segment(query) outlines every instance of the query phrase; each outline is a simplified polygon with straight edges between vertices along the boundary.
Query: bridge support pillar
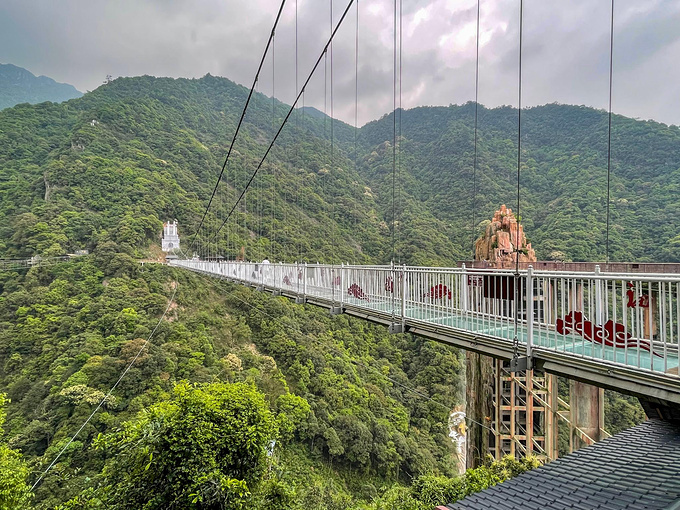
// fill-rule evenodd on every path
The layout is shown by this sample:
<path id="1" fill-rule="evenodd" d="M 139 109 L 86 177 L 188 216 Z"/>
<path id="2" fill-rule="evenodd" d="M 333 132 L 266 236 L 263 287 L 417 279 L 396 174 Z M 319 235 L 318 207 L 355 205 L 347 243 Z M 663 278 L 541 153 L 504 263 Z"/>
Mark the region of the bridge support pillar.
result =
<path id="1" fill-rule="evenodd" d="M 333 306 L 329 308 L 330 315 L 339 315 L 343 313 L 344 313 L 344 311 L 342 307 L 338 306 Z"/>
<path id="2" fill-rule="evenodd" d="M 574 380 L 570 380 L 570 396 L 569 403 L 570 425 L 570 451 L 575 451 L 582 447 L 587 446 L 604 438 L 604 389 Z"/>
<path id="3" fill-rule="evenodd" d="M 297 296 L 295 299 L 295 303 L 298 304 L 305 304 L 307 301 L 305 297 L 301 296 Z"/>
<path id="4" fill-rule="evenodd" d="M 494 392 L 493 384 L 494 376 L 494 359 L 471 351 L 466 351 L 466 415 L 469 419 L 466 440 L 466 468 L 475 468 L 483 464 L 490 447 L 490 432 L 492 428 L 495 413 L 493 404 Z"/>

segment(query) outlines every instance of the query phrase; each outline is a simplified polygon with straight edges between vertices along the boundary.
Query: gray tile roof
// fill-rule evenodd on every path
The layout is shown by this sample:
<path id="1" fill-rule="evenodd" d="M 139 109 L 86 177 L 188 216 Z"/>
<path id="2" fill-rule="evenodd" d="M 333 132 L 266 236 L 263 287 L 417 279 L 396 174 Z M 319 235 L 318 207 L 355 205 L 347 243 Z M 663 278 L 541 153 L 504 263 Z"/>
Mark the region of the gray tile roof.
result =
<path id="1" fill-rule="evenodd" d="M 568 509 L 589 510 L 680 510 L 680 426 L 658 420 L 649 420 L 644 423 L 534 470 L 444 507 L 453 510 L 564 510 Z"/>

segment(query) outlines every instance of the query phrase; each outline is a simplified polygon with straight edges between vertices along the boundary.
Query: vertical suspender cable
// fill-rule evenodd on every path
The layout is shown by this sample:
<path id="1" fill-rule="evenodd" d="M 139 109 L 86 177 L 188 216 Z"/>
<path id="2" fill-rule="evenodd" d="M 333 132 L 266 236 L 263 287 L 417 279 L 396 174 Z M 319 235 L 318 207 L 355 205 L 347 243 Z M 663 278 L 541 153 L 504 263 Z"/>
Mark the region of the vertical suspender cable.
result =
<path id="1" fill-rule="evenodd" d="M 517 357 L 518 341 L 519 301 L 520 300 L 519 285 L 520 281 L 519 276 L 520 234 L 520 223 L 521 219 L 520 210 L 520 176 L 521 154 L 521 123 L 522 101 L 522 47 L 523 25 L 523 0 L 520 0 L 519 25 L 519 51 L 518 74 L 518 132 L 517 167 L 517 203 L 515 251 L 516 262 L 514 280 L 514 337 L 513 341 L 514 347 L 514 356 Z"/>
<path id="2" fill-rule="evenodd" d="M 471 230 L 472 244 L 472 259 L 474 260 L 476 254 L 475 250 L 476 210 L 477 181 L 478 151 L 478 109 L 479 103 L 478 99 L 479 91 L 479 47 L 480 25 L 480 4 L 481 0 L 477 0 L 477 14 L 476 37 L 476 55 L 475 78 L 475 101 L 474 124 L 474 150 L 473 173 L 472 215 L 472 226 Z"/>
<path id="3" fill-rule="evenodd" d="M 243 234 L 242 245 L 249 255 L 252 251 L 248 245 L 247 241 L 249 238 L 248 234 L 247 221 L 247 196 L 248 195 L 244 194 L 243 199 Z"/>
<path id="4" fill-rule="evenodd" d="M 262 241 L 264 237 L 264 224 L 263 215 L 264 217 L 263 199 L 264 191 L 263 193 L 264 186 L 263 179 L 255 180 L 254 191 L 255 198 L 254 203 L 255 227 L 257 234 L 258 260 L 260 257 L 259 250 L 259 246 L 263 244 Z M 263 97 L 264 95 L 264 86 L 263 88 Z M 262 258 L 267 257 L 264 254 Z"/>
<path id="5" fill-rule="evenodd" d="M 302 115 L 301 124 L 303 132 L 307 129 L 306 126 L 305 98 L 304 91 L 301 95 L 302 101 Z M 299 246 L 298 244 L 299 251 L 299 255 L 302 262 L 302 234 L 303 230 L 302 215 L 303 214 L 299 213 L 300 228 L 300 232 L 298 233 L 299 239 Z"/>
<path id="6" fill-rule="evenodd" d="M 296 109 L 295 116 L 295 124 L 296 124 L 294 145 L 295 143 L 295 157 L 292 172 L 295 179 L 296 186 L 295 193 L 295 206 L 299 209 L 300 178 L 297 174 L 299 153 L 299 132 L 300 128 L 299 121 L 299 109 Z M 298 0 L 295 0 L 295 94 L 297 97 L 298 91 L 298 35 Z M 298 231 L 294 234 L 298 241 L 298 250 L 295 258 L 299 263 L 301 248 L 301 215 L 298 211 L 294 211 L 297 213 L 293 216 L 298 218 Z M 296 280 L 300 285 L 296 275 Z"/>
<path id="7" fill-rule="evenodd" d="M 330 213 L 331 242 L 330 265 L 331 263 L 331 293 L 333 305 L 335 307 L 335 270 L 334 266 L 335 244 L 334 238 L 335 230 L 335 217 L 334 188 L 331 178 L 333 174 L 333 152 L 334 148 L 333 143 L 334 134 L 333 129 L 334 125 L 333 120 L 333 62 L 332 41 L 329 47 L 330 56 L 329 60 L 330 70 L 329 96 L 330 102 L 330 139 L 329 170 L 328 174 L 330 188 L 329 193 L 331 210 Z M 331 34 L 333 29 L 333 0 L 329 0 L 329 27 Z"/>
<path id="8" fill-rule="evenodd" d="M 226 210 L 226 206 L 229 201 L 229 170 L 227 167 L 227 174 L 226 178 L 227 188 L 224 192 L 224 204 L 221 205 L 223 209 L 222 213 L 226 215 L 227 211 Z M 226 245 L 226 253 L 225 257 L 228 261 L 230 256 L 232 251 L 231 246 L 231 238 L 229 234 L 229 227 L 227 227 L 227 231 L 225 232 L 225 236 L 227 240 Z"/>
<path id="9" fill-rule="evenodd" d="M 392 260 L 394 263 L 396 256 L 396 231 L 397 227 L 396 220 L 396 151 L 397 139 L 396 132 L 397 102 L 396 98 L 397 94 L 397 0 L 394 0 L 393 30 L 393 116 L 393 146 L 392 179 L 392 224 L 393 228 L 392 235 Z"/>
<path id="10" fill-rule="evenodd" d="M 331 140 L 330 149 L 330 161 L 329 176 L 331 203 L 331 264 L 335 263 L 336 240 L 335 239 L 337 227 L 336 222 L 335 189 L 332 178 L 334 174 L 334 91 L 333 58 L 333 44 L 332 41 L 329 48 L 330 54 L 330 135 Z M 333 0 L 330 0 L 330 31 L 333 32 Z M 333 289 L 335 289 L 335 285 L 333 282 Z"/>
<path id="11" fill-rule="evenodd" d="M 606 216 L 606 264 L 609 264 L 610 256 L 609 240 L 610 222 L 610 188 L 611 166 L 611 145 L 612 123 L 612 102 L 613 80 L 613 54 L 614 32 L 614 0 L 611 0 L 610 42 L 610 55 L 609 78 L 609 90 L 608 113 L 608 139 L 607 162 L 607 193 Z"/>
<path id="12" fill-rule="evenodd" d="M 213 228 L 215 232 L 220 220 L 221 208 L 222 196 L 221 189 L 222 188 L 218 187 L 217 198 L 217 203 L 213 221 Z M 216 236 L 214 251 L 215 260 L 219 262 L 220 248 L 220 240 L 219 236 Z"/>
<path id="13" fill-rule="evenodd" d="M 403 12 L 402 10 L 403 4 L 402 0 L 399 0 L 399 123 L 398 142 L 400 145 L 402 138 L 402 116 L 403 112 L 402 103 L 402 48 L 403 38 L 402 34 L 403 20 Z M 400 146 L 399 144 L 398 153 L 398 175 L 397 184 L 398 186 L 402 184 L 401 162 L 401 153 Z M 398 217 L 400 221 L 403 213 L 403 206 L 401 194 L 401 188 L 400 186 L 398 192 L 399 212 Z M 401 250 L 397 249 L 397 261 L 401 263 Z M 399 236 L 397 236 L 397 243 L 401 242 Z"/>
<path id="14" fill-rule="evenodd" d="M 275 222 L 275 213 L 277 201 L 276 198 L 277 193 L 276 184 L 276 179 L 277 175 L 276 168 L 276 163 L 272 163 L 272 182 L 271 186 L 272 194 L 272 211 L 270 233 L 270 258 L 271 262 L 274 262 L 274 245 L 276 241 Z M 271 122 L 272 136 L 275 132 L 275 38 L 273 38 L 272 43 L 272 120 Z"/>
<path id="15" fill-rule="evenodd" d="M 327 139 L 328 103 L 328 54 L 327 49 L 324 53 L 324 146 Z M 322 176 L 322 193 L 325 199 L 328 201 L 327 190 L 327 178 L 329 171 Z M 328 245 L 326 244 L 329 240 L 325 240 L 324 245 L 324 255 L 328 257 Z M 329 154 L 326 153 L 325 146 L 324 149 L 324 155 L 325 163 L 329 165 Z M 324 262 L 330 262 L 328 260 Z"/>
<path id="16" fill-rule="evenodd" d="M 396 155 L 397 133 L 396 125 L 397 109 L 397 14 L 397 0 L 394 0 L 393 21 L 393 120 L 392 175 L 392 249 L 391 263 L 393 269 L 394 268 L 396 249 L 396 192 Z M 391 277 L 391 295 L 392 323 L 395 324 L 396 310 L 394 278 L 395 274 L 392 270 Z"/>
<path id="17" fill-rule="evenodd" d="M 521 124 L 522 102 L 522 48 L 523 26 L 523 0 L 520 0 L 519 40 L 519 54 L 518 77 L 518 131 L 517 174 L 517 182 L 516 186 L 517 202 L 517 213 L 516 215 L 517 223 L 516 254 L 516 272 L 519 273 L 519 245 L 520 223 L 521 219 L 520 208 L 520 196 L 521 140 Z"/>

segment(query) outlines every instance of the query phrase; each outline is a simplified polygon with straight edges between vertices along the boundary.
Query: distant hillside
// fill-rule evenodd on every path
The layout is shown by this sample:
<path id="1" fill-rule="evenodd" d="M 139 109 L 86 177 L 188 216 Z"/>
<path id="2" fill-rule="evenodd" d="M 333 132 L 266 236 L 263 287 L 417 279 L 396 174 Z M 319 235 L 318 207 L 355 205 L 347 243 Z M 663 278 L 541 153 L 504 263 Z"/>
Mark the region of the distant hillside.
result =
<path id="1" fill-rule="evenodd" d="M 474 103 L 444 107 L 420 107 L 402 112 L 401 139 L 398 150 L 397 220 L 403 222 L 403 252 L 408 253 L 413 247 L 410 204 L 417 204 L 447 225 L 446 236 L 454 245 L 464 248 L 467 259 L 472 255 L 472 238 L 481 232 L 480 223 L 491 218 L 502 203 L 516 210 L 517 162 L 517 110 L 511 107 L 479 108 L 477 172 L 474 163 Z M 600 261 L 605 260 L 607 196 L 607 112 L 583 106 L 549 104 L 524 110 L 522 116 L 521 216 L 526 231 L 540 261 L 562 255 L 572 261 Z M 610 191 L 610 260 L 615 261 L 680 262 L 680 127 L 614 115 L 612 127 Z M 388 215 L 391 207 L 393 116 L 389 115 L 361 127 L 360 138 L 366 156 L 360 172 L 373 190 L 380 209 Z"/>
<path id="2" fill-rule="evenodd" d="M 145 77 L 117 79 L 74 101 L 61 104 L 21 105 L 0 112 L 0 257 L 22 257 L 37 253 L 51 255 L 86 247 L 91 249 L 107 238 L 142 249 L 159 236 L 163 219 L 177 218 L 186 244 L 198 225 L 226 153 L 248 90 L 226 79 L 209 76 L 194 80 Z M 311 262 L 329 260 L 334 253 L 337 261 L 366 262 L 390 260 L 389 228 L 376 208 L 374 197 L 353 166 L 353 127 L 335 120 L 335 147 L 330 147 L 330 122 L 304 114 L 285 129 L 241 207 L 235 213 L 236 222 L 218 238 L 220 252 L 234 257 L 244 245 L 247 258 L 255 260 L 273 256 L 275 260 L 302 258 Z M 212 228 L 227 212 L 261 159 L 272 136 L 272 100 L 261 94 L 254 95 L 222 186 L 206 222 Z M 450 263 L 453 246 L 442 236 L 442 225 L 424 209 L 419 216 L 423 224 L 416 236 L 423 247 L 417 261 L 439 265 Z M 275 102 L 275 126 L 285 116 L 288 106 Z"/>
<path id="3" fill-rule="evenodd" d="M 44 76 L 37 77 L 26 69 L 10 64 L 0 64 L 0 110 L 22 103 L 28 103 L 35 104 L 47 101 L 60 102 L 75 98 L 81 97 L 83 94 L 70 84 L 56 82 L 51 78 Z"/>
<path id="4" fill-rule="evenodd" d="M 192 80 L 149 77 L 120 78 L 66 104 L 20 105 L 0 112 L 0 257 L 27 257 L 35 254 L 56 255 L 81 248 L 93 249 L 103 241 L 113 240 L 143 251 L 153 241 L 158 242 L 162 220 L 178 218 L 183 239 L 195 232 L 227 150 L 248 91 L 227 79 L 210 76 Z M 392 114 L 356 130 L 336 119 L 332 144 L 328 117 L 308 107 L 291 119 L 229 226 L 217 240 L 217 251 L 233 258 L 243 245 L 248 259 L 389 263 L 392 257 Z M 444 107 L 420 107 L 403 112 L 397 166 L 395 260 L 410 264 L 450 266 L 471 255 L 473 235 L 503 202 L 515 210 L 517 149 L 515 108 L 479 108 L 477 192 L 473 198 L 474 140 L 474 103 Z M 523 117 L 521 217 L 539 259 L 554 257 L 583 261 L 604 260 L 607 174 L 607 112 L 585 107 L 553 104 L 527 109 Z M 651 122 L 613 116 L 610 218 L 611 261 L 680 261 L 680 128 Z M 205 222 L 212 228 L 225 217 L 256 166 L 289 106 L 257 93 L 251 104 L 220 192 Z"/>

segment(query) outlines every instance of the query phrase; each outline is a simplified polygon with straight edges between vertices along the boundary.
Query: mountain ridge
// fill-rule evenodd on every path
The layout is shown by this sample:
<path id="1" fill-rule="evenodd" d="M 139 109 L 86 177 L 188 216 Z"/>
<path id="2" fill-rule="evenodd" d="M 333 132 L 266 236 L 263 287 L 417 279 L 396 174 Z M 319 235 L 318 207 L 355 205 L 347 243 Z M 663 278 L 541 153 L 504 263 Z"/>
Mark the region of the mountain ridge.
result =
<path id="1" fill-rule="evenodd" d="M 43 75 L 37 76 L 26 69 L 12 64 L 0 64 L 0 110 L 24 103 L 37 104 L 45 101 L 60 102 L 80 97 L 84 94 L 77 90 L 73 85 L 58 82 L 51 78 Z"/>
<path id="2" fill-rule="evenodd" d="M 517 172 L 516 110 L 509 107 L 488 109 L 480 105 L 477 167 L 474 162 L 474 103 L 444 107 L 420 107 L 400 112 L 402 123 L 398 149 L 393 152 L 393 113 L 358 129 L 335 120 L 333 142 L 327 117 L 304 112 L 286 126 L 243 204 L 234 213 L 235 220 L 210 249 L 234 258 L 245 245 L 248 258 L 291 260 L 386 263 L 392 258 L 392 212 L 396 213 L 395 256 L 402 262 L 425 265 L 451 265 L 470 253 L 481 224 L 503 203 L 515 209 Z M 229 145 L 248 90 L 226 79 L 207 75 L 201 79 L 119 78 L 76 100 L 57 105 L 18 106 L 0 113 L 0 191 L 6 199 L 0 214 L 22 229 L 0 228 L 0 252 L 5 256 L 51 255 L 94 245 L 118 231 L 135 231 L 128 241 L 140 248 L 157 238 L 161 220 L 178 217 L 182 234 L 195 231 Z M 571 260 L 593 261 L 605 259 L 607 130 L 606 112 L 585 107 L 552 104 L 527 109 L 523 118 L 521 186 L 522 221 L 540 259 L 562 256 Z M 672 261 L 680 260 L 680 128 L 613 116 L 610 212 L 611 260 Z M 255 93 L 215 208 L 206 219 L 213 229 L 251 175 L 289 106 Z M 397 172 L 394 208 L 392 204 L 392 166 Z"/>

